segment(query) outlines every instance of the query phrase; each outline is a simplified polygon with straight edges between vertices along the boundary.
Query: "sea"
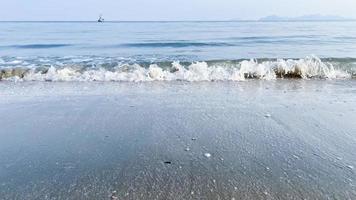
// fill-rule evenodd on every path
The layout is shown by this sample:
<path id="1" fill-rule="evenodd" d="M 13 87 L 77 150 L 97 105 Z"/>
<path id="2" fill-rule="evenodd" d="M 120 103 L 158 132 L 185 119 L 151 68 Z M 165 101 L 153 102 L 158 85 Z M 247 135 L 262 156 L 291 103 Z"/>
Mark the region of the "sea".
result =
<path id="1" fill-rule="evenodd" d="M 0 22 L 0 81 L 106 81 L 129 82 L 162 81 L 184 81 L 188 82 L 205 81 L 244 81 L 250 79 L 257 79 L 270 80 L 295 78 L 304 79 L 354 79 L 356 75 L 356 22 L 352 21 L 330 22 L 326 21 L 310 22 L 269 22 L 247 21 L 207 21 L 171 22 L 164 21 L 160 22 L 107 22 L 103 23 L 89 22 Z"/>
<path id="2" fill-rule="evenodd" d="M 209 199 L 356 199 L 356 22 L 258 22 L 254 21 L 197 22 L 0 22 L 0 200 L 21 200 L 144 199 L 182 199 L 186 200 Z"/>

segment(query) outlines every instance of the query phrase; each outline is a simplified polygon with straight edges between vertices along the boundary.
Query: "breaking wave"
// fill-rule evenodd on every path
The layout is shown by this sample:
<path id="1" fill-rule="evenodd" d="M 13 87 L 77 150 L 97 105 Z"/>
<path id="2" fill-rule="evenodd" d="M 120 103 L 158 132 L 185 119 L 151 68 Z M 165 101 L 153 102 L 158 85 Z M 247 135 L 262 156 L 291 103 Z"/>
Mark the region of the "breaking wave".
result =
<path id="1" fill-rule="evenodd" d="M 36 58 L 35 60 L 17 59 L 0 59 L 0 80 L 7 81 L 109 81 L 137 82 L 152 81 L 186 81 L 190 82 L 197 81 L 243 81 L 247 79 L 257 79 L 270 80 L 291 78 L 306 79 L 347 79 L 356 77 L 356 62 L 352 59 L 326 59 L 322 60 L 314 56 L 301 59 L 269 59 L 235 60 L 212 61 L 190 62 L 181 62 L 177 61 L 169 62 L 165 61 L 155 63 L 119 61 L 112 58 L 103 59 L 91 58 L 72 58 L 68 59 L 62 58 L 53 59 L 45 58 Z"/>

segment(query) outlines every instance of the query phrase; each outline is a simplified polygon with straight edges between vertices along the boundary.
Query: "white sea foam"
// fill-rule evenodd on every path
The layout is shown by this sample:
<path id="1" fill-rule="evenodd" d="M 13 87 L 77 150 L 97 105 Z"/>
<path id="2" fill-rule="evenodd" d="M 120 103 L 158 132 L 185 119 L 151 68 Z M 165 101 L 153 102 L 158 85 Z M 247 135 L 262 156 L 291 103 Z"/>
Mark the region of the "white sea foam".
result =
<path id="1" fill-rule="evenodd" d="M 18 60 L 14 60 L 9 62 L 6 64 L 13 65 L 18 65 L 22 63 L 24 61 Z"/>
<path id="2" fill-rule="evenodd" d="M 206 62 L 195 62 L 185 66 L 178 62 L 173 62 L 170 67 L 163 68 L 156 64 L 152 64 L 148 67 L 144 67 L 138 64 L 124 64 L 111 69 L 95 68 L 82 69 L 72 65 L 56 67 L 52 66 L 43 70 L 39 70 L 38 67 L 28 69 L 16 70 L 15 68 L 4 70 L 0 72 L 0 78 L 7 80 L 38 81 L 122 81 L 133 82 L 156 81 L 172 81 L 179 80 L 192 82 L 199 81 L 242 81 L 248 79 L 254 79 L 273 80 L 279 78 L 298 78 L 307 79 L 312 78 L 335 79 L 341 79 L 350 78 L 351 74 L 343 70 L 335 68 L 331 63 L 323 62 L 318 57 L 308 57 L 300 60 L 287 59 L 289 60 L 282 59 L 271 61 L 258 62 L 255 60 L 245 60 L 229 66 L 220 63 L 216 64 L 209 64 Z"/>

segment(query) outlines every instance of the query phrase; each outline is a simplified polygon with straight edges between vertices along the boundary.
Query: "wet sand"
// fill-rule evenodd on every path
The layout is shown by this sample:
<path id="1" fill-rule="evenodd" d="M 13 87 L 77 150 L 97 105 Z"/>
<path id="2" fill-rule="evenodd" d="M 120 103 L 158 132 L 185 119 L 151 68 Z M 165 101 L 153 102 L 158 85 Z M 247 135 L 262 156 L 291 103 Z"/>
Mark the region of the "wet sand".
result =
<path id="1" fill-rule="evenodd" d="M 243 82 L 187 83 L 183 82 L 123 83 L 18 83 L 0 82 L 0 199 L 111 199 L 215 199 L 356 199 L 356 80 L 329 81 L 325 80 L 290 80 L 262 81 L 254 80 Z"/>

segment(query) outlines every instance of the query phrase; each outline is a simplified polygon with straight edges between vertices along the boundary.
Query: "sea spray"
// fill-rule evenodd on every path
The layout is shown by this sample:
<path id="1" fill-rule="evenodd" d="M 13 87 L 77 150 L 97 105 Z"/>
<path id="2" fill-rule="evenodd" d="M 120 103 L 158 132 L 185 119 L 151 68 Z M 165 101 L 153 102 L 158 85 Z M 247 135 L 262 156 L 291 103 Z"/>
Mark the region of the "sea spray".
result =
<path id="1" fill-rule="evenodd" d="M 290 78 L 309 79 L 313 78 L 326 79 L 346 79 L 351 78 L 355 75 L 354 68 L 346 68 L 336 62 L 324 61 L 317 57 L 312 56 L 301 59 L 257 59 L 234 61 L 229 60 L 221 61 L 178 62 L 180 61 L 149 63 L 136 63 L 112 61 L 105 61 L 102 63 L 96 63 L 94 58 L 93 64 L 87 61 L 70 60 L 65 62 L 47 58 L 51 64 L 45 64 L 36 61 L 44 58 L 33 59 L 31 62 L 27 61 L 15 62 L 19 64 L 14 64 L 13 60 L 3 61 L 0 67 L 0 80 L 33 81 L 113 81 L 134 82 L 157 81 L 185 81 L 189 82 L 210 81 L 243 81 L 247 79 L 252 79 L 273 80 L 281 78 Z"/>

